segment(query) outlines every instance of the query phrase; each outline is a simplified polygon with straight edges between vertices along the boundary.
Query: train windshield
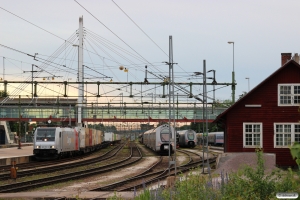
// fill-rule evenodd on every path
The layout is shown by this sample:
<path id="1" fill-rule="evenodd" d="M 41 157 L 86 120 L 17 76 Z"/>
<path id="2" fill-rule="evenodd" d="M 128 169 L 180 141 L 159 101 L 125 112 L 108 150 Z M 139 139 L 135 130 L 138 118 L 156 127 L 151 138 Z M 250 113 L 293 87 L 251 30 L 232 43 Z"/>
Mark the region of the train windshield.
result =
<path id="1" fill-rule="evenodd" d="M 193 131 L 189 131 L 187 134 L 188 139 L 190 140 L 194 140 L 194 135 Z"/>
<path id="2" fill-rule="evenodd" d="M 169 129 L 162 129 L 161 132 L 161 141 L 164 142 L 169 142 L 169 138 L 170 134 L 169 133 Z M 172 136 L 171 137 L 172 139 Z"/>
<path id="3" fill-rule="evenodd" d="M 53 129 L 54 128 L 50 129 L 37 129 L 36 137 L 36 141 L 55 141 L 55 130 L 57 129 Z"/>

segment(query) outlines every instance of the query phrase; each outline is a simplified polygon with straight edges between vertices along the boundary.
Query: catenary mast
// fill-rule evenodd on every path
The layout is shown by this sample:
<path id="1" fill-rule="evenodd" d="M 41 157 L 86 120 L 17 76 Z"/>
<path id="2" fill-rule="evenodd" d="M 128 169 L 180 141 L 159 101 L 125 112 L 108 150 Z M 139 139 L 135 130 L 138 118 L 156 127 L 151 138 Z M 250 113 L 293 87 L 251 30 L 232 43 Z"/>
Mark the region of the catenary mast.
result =
<path id="1" fill-rule="evenodd" d="M 78 102 L 77 100 L 78 106 L 78 119 L 77 123 L 78 126 L 82 126 L 82 109 L 84 94 L 84 89 L 83 76 L 84 72 L 83 65 L 83 16 L 79 18 L 79 29 L 78 33 L 79 37 L 78 56 L 78 80 L 79 84 L 78 97 Z"/>

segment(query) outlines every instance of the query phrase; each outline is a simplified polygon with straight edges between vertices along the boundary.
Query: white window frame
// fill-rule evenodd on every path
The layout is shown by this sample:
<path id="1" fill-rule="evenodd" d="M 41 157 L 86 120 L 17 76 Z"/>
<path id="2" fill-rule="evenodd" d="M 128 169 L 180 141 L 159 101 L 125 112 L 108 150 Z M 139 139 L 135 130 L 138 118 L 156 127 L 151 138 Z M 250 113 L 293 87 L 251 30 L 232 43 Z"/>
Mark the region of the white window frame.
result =
<path id="1" fill-rule="evenodd" d="M 294 144 L 296 138 L 295 135 L 298 134 L 296 135 L 300 134 L 300 127 L 298 127 L 299 131 L 298 129 L 299 132 L 296 132 L 296 125 L 300 126 L 300 123 L 289 123 L 283 122 L 285 123 L 274 123 L 274 138 L 273 140 L 274 144 L 274 148 L 288 148 L 292 145 Z M 287 134 L 290 133 L 291 135 L 291 139 L 290 144 L 277 145 L 276 143 L 276 139 L 279 134 Z M 285 126 L 290 125 L 291 129 L 291 132 L 285 132 L 285 130 L 282 131 L 284 132 L 277 132 L 277 125 L 281 125 Z M 286 139 L 284 136 L 283 139 L 284 144 Z"/>
<path id="2" fill-rule="evenodd" d="M 278 84 L 278 88 L 277 92 L 278 98 L 278 106 L 299 106 L 300 104 L 300 91 L 297 91 L 294 87 L 297 86 L 299 87 L 299 90 L 300 90 L 300 85 L 299 83 L 295 83 L 293 84 Z M 281 94 L 281 90 L 280 92 L 281 87 L 290 87 L 290 93 L 285 94 Z M 290 97 L 290 99 L 288 99 L 292 102 L 288 103 L 282 103 L 281 101 L 281 97 L 286 97 L 286 98 Z M 295 97 L 299 97 L 298 98 L 299 103 L 295 103 Z"/>
<path id="3" fill-rule="evenodd" d="M 260 122 L 244 122 L 243 125 L 243 148 L 263 148 L 263 124 Z M 252 144 L 255 142 L 254 139 L 254 134 L 259 134 L 260 138 L 259 137 L 259 142 L 260 144 L 258 145 L 246 145 L 246 134 L 252 134 Z M 253 132 L 254 128 L 253 129 L 253 125 L 259 125 L 260 127 L 260 132 Z M 246 125 L 252 125 L 252 132 L 246 132 Z"/>

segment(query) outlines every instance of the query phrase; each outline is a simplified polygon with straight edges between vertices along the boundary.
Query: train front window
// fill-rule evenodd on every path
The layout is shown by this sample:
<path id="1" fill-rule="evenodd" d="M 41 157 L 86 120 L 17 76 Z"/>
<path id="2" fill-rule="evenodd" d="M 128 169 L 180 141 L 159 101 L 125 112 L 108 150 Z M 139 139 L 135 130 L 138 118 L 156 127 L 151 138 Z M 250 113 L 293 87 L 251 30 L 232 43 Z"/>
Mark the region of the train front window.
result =
<path id="1" fill-rule="evenodd" d="M 161 137 L 161 141 L 164 142 L 169 142 L 170 138 L 169 140 L 170 137 L 168 136 L 170 136 L 169 129 L 165 129 L 161 130 L 161 135 L 160 133 Z"/>
<path id="2" fill-rule="evenodd" d="M 190 130 L 187 134 L 188 139 L 190 140 L 194 140 L 194 133 L 191 131 Z"/>
<path id="3" fill-rule="evenodd" d="M 37 141 L 55 141 L 55 129 L 37 129 L 36 140 Z"/>

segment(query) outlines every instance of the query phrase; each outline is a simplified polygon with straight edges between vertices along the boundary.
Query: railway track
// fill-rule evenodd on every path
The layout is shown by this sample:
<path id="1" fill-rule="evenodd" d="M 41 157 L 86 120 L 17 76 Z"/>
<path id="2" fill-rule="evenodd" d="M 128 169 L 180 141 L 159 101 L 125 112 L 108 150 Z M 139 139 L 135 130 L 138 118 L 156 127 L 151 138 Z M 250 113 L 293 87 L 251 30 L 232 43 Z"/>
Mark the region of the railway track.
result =
<path id="1" fill-rule="evenodd" d="M 166 173 L 168 172 L 168 169 L 163 172 L 156 177 L 146 181 L 143 181 L 143 183 L 137 184 L 133 186 L 129 186 L 129 187 L 118 190 L 117 190 L 118 192 L 125 191 L 130 191 L 137 190 L 143 187 L 143 185 L 148 185 L 152 184 L 157 183 L 161 180 L 163 180 L 170 176 L 174 176 L 175 174 L 175 168 L 173 167 L 170 169 L 170 173 Z M 183 166 L 179 166 L 176 171 L 176 175 L 186 172 L 193 168 L 202 166 L 202 161 L 198 161 L 196 162 L 190 163 Z M 216 159 L 217 158 L 212 158 L 210 159 L 209 160 L 210 165 L 211 164 L 215 163 Z"/>
<path id="2" fill-rule="evenodd" d="M 18 170 L 17 174 L 18 178 L 22 178 L 22 177 L 35 175 L 49 173 L 58 171 L 63 170 L 79 167 L 99 162 L 111 158 L 117 154 L 124 145 L 124 144 L 115 147 L 104 154 L 100 156 L 92 157 L 88 158 L 87 156 L 80 159 L 74 158 L 76 159 L 65 159 L 63 163 L 55 162 L 47 162 L 46 165 L 42 162 L 40 162 L 41 166 L 37 164 L 33 167 L 31 167 L 27 169 Z M 10 173 L 1 174 L 0 175 L 0 180 L 6 180 L 10 178 Z M 20 167 L 18 166 L 18 168 L 22 168 Z"/>
<path id="3" fill-rule="evenodd" d="M 0 186 L 0 193 L 11 192 L 17 192 L 27 190 L 52 184 L 54 184 L 82 178 L 94 175 L 98 175 L 102 173 L 108 172 L 114 170 L 127 166 L 137 162 L 142 158 L 142 154 L 141 153 L 137 147 L 133 145 L 130 145 L 130 155 L 126 158 L 110 164 L 108 165 L 97 167 L 91 169 L 87 169 L 80 171 L 63 174 L 46 178 L 27 181 L 9 184 Z M 141 155 L 139 157 L 135 155 Z M 135 156 L 133 157 L 134 154 Z"/>
<path id="4" fill-rule="evenodd" d="M 34 169 L 45 166 L 55 165 L 69 162 L 76 161 L 88 158 L 92 156 L 98 155 L 100 150 L 105 148 L 110 145 L 107 143 L 101 146 L 99 150 L 89 153 L 83 154 L 85 155 L 79 155 L 74 157 L 58 159 L 57 160 L 43 161 L 44 162 L 38 161 L 32 161 L 28 163 L 22 163 L 15 165 L 20 169 L 25 170 Z M 10 171 L 11 165 L 7 165 L 3 166 L 0 166 L 0 178 L 2 174 L 9 173 Z M 1 177 L 0 179 L 1 181 Z"/>
<path id="5" fill-rule="evenodd" d="M 126 191 L 131 191 L 135 189 L 137 189 L 141 187 L 145 184 L 157 183 L 160 180 L 162 180 L 171 175 L 175 175 L 175 170 L 174 166 L 169 167 L 169 162 L 168 157 L 161 157 L 159 161 L 145 171 L 133 177 L 120 181 L 104 186 L 92 189 L 91 191 L 119 191 L 117 192 Z M 201 156 L 197 153 L 189 151 L 183 150 L 177 150 L 180 152 L 187 155 L 189 159 L 188 163 L 180 166 L 176 169 L 176 173 L 178 174 L 184 172 L 185 172 L 196 166 L 202 165 L 202 160 Z M 167 164 L 164 169 L 160 170 L 155 170 L 162 161 L 163 159 L 167 160 Z M 210 163 L 214 163 L 215 162 L 215 158 L 211 159 L 210 158 Z"/>

